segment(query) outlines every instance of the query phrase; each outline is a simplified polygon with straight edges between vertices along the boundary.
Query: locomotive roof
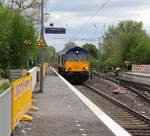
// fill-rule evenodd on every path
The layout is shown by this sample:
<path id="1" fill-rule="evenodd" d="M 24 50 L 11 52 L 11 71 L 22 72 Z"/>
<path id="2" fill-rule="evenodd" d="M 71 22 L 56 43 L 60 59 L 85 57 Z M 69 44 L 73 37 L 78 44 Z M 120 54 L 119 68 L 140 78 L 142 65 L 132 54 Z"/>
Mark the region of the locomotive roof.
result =
<path id="1" fill-rule="evenodd" d="M 79 51 L 83 51 L 88 54 L 89 53 L 86 49 L 76 46 L 78 47 L 74 47 L 69 49 L 65 51 L 60 53 L 60 55 L 66 54 L 73 51 L 78 50 Z"/>

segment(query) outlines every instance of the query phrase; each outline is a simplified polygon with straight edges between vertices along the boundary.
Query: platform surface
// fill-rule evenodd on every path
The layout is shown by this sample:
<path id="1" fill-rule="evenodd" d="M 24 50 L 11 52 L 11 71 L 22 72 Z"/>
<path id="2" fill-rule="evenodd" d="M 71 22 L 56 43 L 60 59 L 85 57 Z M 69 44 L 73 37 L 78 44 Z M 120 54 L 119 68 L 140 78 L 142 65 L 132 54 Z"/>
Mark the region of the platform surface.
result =
<path id="1" fill-rule="evenodd" d="M 44 81 L 44 92 L 40 94 L 34 94 L 34 99 L 38 101 L 37 106 L 41 110 L 33 113 L 33 117 L 34 117 L 33 121 L 30 127 L 30 131 L 27 132 L 29 136 L 116 136 L 112 130 L 111 130 L 100 120 L 78 96 L 55 74 L 47 75 Z M 117 136 L 131 136 L 123 130 L 123 132 L 120 132 Z M 101 114 L 102 118 L 104 116 L 102 112 Z M 115 131 L 119 131 L 121 130 L 117 130 Z"/>
<path id="2" fill-rule="evenodd" d="M 126 74 L 138 76 L 149 77 L 150 77 L 150 74 L 148 73 L 144 73 L 132 72 L 126 72 Z"/>

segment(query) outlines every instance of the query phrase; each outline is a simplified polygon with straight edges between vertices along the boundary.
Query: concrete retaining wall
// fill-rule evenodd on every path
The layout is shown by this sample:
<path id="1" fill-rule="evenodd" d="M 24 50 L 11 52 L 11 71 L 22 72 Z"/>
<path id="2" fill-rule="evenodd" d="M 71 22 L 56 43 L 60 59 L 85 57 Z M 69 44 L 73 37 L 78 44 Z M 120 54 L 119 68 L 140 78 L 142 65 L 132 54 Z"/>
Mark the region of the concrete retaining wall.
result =
<path id="1" fill-rule="evenodd" d="M 11 88 L 10 88 L 8 89 L 4 92 L 5 93 L 0 94 L 0 136 L 10 136 L 11 132 L 12 128 L 11 130 L 11 115 L 12 111 L 11 96 Z"/>
<path id="2" fill-rule="evenodd" d="M 32 89 L 33 91 L 37 82 L 37 68 L 35 67 L 33 68 L 28 71 L 32 76 Z"/>

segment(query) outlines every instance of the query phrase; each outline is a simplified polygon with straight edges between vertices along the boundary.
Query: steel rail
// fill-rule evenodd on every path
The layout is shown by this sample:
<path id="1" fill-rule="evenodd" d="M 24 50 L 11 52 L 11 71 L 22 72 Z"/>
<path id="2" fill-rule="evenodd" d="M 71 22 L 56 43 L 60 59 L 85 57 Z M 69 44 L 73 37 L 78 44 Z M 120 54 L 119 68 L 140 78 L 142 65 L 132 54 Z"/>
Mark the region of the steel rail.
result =
<path id="1" fill-rule="evenodd" d="M 106 99 L 112 102 L 122 108 L 127 110 L 128 112 L 133 114 L 138 118 L 142 120 L 148 124 L 150 125 L 150 118 L 147 117 L 136 111 L 132 109 L 128 106 L 111 97 L 104 93 L 92 86 L 88 84 L 84 84 L 84 87 L 85 85 L 88 89 L 89 88 L 98 94 L 102 96 Z"/>
<path id="2" fill-rule="evenodd" d="M 145 101 L 148 103 L 150 103 L 150 96 L 149 96 L 145 94 L 144 95 L 144 91 L 149 91 L 150 89 L 148 85 L 141 84 L 136 82 L 132 82 L 118 78 L 115 78 L 107 76 L 98 72 L 94 72 L 96 71 L 93 72 L 95 76 L 99 76 L 107 80 L 112 81 L 115 83 L 119 84 L 125 87 L 135 93 Z"/>
<path id="3" fill-rule="evenodd" d="M 142 90 L 142 91 L 145 90 L 150 91 L 150 86 L 148 85 L 142 84 L 137 82 L 129 81 L 119 78 L 117 78 L 115 77 L 114 79 L 127 83 L 134 87 Z"/>

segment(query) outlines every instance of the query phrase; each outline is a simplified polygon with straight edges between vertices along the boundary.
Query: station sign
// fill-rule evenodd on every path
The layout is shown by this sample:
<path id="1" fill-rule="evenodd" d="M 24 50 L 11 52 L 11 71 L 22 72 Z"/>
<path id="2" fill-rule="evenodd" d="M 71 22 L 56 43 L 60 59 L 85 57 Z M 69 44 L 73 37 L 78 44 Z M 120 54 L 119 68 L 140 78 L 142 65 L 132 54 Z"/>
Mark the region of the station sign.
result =
<path id="1" fill-rule="evenodd" d="M 61 28 L 51 27 L 46 27 L 45 29 L 45 33 L 48 34 L 65 34 L 66 33 L 66 29 L 65 28 Z"/>

